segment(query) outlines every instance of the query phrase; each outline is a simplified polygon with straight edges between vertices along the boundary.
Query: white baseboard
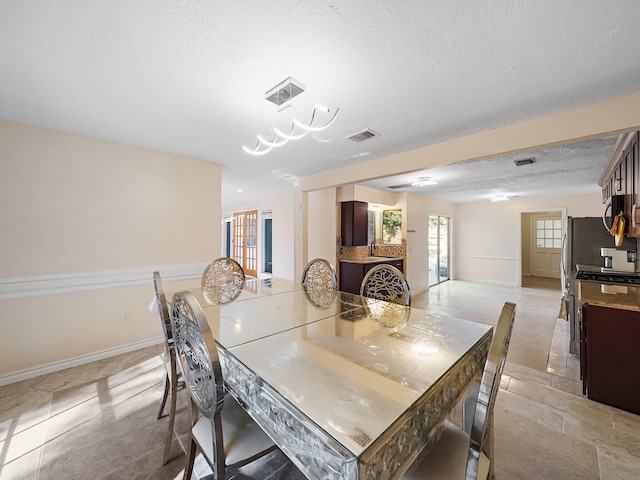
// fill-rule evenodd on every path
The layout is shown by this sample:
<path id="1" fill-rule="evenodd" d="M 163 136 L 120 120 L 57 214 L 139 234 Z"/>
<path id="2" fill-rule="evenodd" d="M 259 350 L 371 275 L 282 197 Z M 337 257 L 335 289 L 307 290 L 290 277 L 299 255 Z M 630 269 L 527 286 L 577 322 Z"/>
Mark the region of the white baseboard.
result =
<path id="1" fill-rule="evenodd" d="M 103 350 L 89 354 L 26 369 L 6 374 L 0 375 L 0 386 L 7 385 L 46 374 L 85 364 L 155 345 L 165 342 L 163 336 L 154 338 L 121 346 Z"/>

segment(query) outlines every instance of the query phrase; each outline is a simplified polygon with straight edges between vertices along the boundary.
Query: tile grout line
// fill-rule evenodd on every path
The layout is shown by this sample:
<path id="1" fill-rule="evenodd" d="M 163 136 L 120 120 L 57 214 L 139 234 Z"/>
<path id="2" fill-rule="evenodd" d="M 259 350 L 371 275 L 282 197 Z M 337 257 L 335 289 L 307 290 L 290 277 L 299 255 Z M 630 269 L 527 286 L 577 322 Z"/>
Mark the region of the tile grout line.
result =
<path id="1" fill-rule="evenodd" d="M 36 473 L 36 480 L 39 480 L 40 476 L 40 472 L 42 464 L 42 460 L 44 455 L 44 451 L 46 444 L 46 439 L 48 434 L 49 424 L 51 413 L 53 397 L 53 392 L 49 392 L 49 402 L 48 411 L 46 416 L 47 422 L 42 441 L 40 451 Z"/>

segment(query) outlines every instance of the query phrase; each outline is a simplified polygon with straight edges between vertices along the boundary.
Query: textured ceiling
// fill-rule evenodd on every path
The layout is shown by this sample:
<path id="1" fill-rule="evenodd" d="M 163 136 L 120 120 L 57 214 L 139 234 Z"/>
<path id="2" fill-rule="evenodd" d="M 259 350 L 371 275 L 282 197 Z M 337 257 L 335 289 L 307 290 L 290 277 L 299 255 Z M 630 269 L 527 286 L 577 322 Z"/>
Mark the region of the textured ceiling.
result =
<path id="1" fill-rule="evenodd" d="M 559 146 L 539 149 L 487 159 L 438 167 L 418 172 L 365 182 L 362 185 L 382 190 L 400 192 L 413 192 L 453 203 L 462 203 L 486 201 L 495 196 L 526 197 L 599 193 L 601 190 L 597 183 L 617 140 L 617 135 Z M 439 183 L 435 185 L 421 186 L 410 186 L 424 177 Z M 533 159 L 534 163 L 516 167 L 515 160 Z"/>
<path id="2" fill-rule="evenodd" d="M 379 0 L 307 1 L 117 0 L 5 0 L 0 3 L 0 118 L 46 127 L 203 159 L 223 165 L 223 204 L 284 192 L 301 176 L 367 160 L 637 91 L 640 87 L 640 2 L 629 0 L 575 0 L 531 2 L 501 0 L 415 1 L 394 2 Z M 330 129 L 275 149 L 262 157 L 251 157 L 242 151 L 242 145 L 254 146 L 257 134 L 267 136 L 273 124 L 285 128 L 293 114 L 307 122 L 314 103 L 340 108 L 340 115 Z M 293 100 L 293 107 L 277 115 L 276 107 L 264 99 L 264 93 L 290 75 L 306 85 L 306 91 Z M 343 138 L 368 127 L 381 135 L 360 144 Z"/>

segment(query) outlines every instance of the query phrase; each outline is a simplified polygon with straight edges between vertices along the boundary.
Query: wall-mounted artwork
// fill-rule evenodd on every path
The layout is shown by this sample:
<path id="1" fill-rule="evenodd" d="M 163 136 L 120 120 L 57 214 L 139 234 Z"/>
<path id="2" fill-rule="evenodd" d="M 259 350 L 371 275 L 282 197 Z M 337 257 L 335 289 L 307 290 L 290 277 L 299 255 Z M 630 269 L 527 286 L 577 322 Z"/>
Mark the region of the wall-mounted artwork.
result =
<path id="1" fill-rule="evenodd" d="M 383 210 L 382 215 L 382 238 L 383 244 L 401 244 L 402 238 L 402 211 L 398 208 L 393 210 Z"/>

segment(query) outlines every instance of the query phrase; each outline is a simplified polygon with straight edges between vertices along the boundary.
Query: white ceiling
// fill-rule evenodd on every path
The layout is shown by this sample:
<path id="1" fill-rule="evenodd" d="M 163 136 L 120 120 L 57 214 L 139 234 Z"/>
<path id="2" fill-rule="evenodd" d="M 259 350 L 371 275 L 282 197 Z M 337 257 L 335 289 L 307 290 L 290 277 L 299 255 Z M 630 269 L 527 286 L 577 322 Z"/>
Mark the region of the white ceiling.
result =
<path id="1" fill-rule="evenodd" d="M 223 205 L 288 192 L 298 177 L 359 162 L 638 91 L 640 87 L 640 2 L 629 0 L 574 0 L 531 2 L 500 0 L 415 1 L 363 0 L 258 1 L 166 0 L 93 0 L 85 2 L 62 0 L 5 0 L 0 3 L 0 118 L 46 127 L 203 159 L 223 165 Z M 327 130 L 280 147 L 263 156 L 253 158 L 242 151 L 242 145 L 253 147 L 257 134 L 267 136 L 273 124 L 285 129 L 290 113 L 307 122 L 315 102 L 341 110 L 336 122 Z M 306 85 L 306 91 L 292 101 L 293 108 L 276 115 L 276 107 L 265 100 L 264 93 L 290 75 Z M 458 188 L 486 195 L 494 183 L 479 180 L 476 171 L 457 177 Z M 381 135 L 360 144 L 343 138 L 368 127 Z M 589 181 L 592 190 L 599 173 L 584 159 L 585 175 L 571 178 Z M 553 162 L 536 163 L 558 176 L 566 159 L 556 156 Z M 511 185 L 501 161 L 492 161 L 500 167 L 502 185 Z M 602 166 L 601 143 L 595 161 Z M 529 167 L 518 167 L 519 176 Z"/>

